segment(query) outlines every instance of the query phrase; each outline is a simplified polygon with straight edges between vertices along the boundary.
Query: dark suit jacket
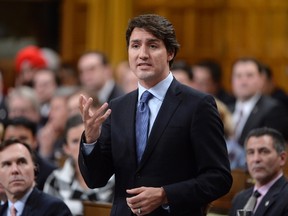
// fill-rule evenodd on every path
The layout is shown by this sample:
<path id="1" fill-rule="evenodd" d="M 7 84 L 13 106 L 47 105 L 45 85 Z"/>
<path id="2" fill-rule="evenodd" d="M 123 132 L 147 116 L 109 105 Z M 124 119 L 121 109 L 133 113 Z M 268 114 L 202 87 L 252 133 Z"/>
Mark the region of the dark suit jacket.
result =
<path id="1" fill-rule="evenodd" d="M 63 201 L 48 194 L 44 193 L 40 191 L 36 188 L 35 187 L 27 200 L 23 211 L 22 216 L 72 216 L 72 214 L 69 209 Z M 6 202 L 0 212 L 0 216 L 5 216 L 7 211 L 8 206 L 8 202 Z"/>
<path id="2" fill-rule="evenodd" d="M 7 121 L 8 115 L 8 111 L 5 101 L 5 97 L 3 97 L 2 100 L 0 98 L 0 123 L 5 123 Z"/>
<path id="3" fill-rule="evenodd" d="M 114 84 L 114 86 L 110 94 L 109 95 L 107 102 L 109 102 L 113 99 L 118 97 L 124 95 L 124 91 L 116 84 Z"/>
<path id="4" fill-rule="evenodd" d="M 43 190 L 44 185 L 48 177 L 52 172 L 54 170 L 58 167 L 51 162 L 43 158 L 37 152 L 35 153 L 36 157 L 36 162 L 38 165 L 38 172 L 36 178 L 36 186 L 39 190 Z"/>
<path id="5" fill-rule="evenodd" d="M 288 185 L 287 181 L 283 175 L 279 180 L 278 179 L 263 198 L 261 202 L 257 208 L 255 214 L 252 216 L 287 216 L 288 214 Z M 245 205 L 249 198 L 252 194 L 253 190 L 253 187 L 250 188 L 245 190 L 241 192 L 236 195 L 232 202 L 232 207 L 230 211 L 229 216 L 236 216 L 237 209 L 242 209 Z"/>
<path id="6" fill-rule="evenodd" d="M 182 216 L 187 215 L 199 216 L 203 215 L 202 208 L 208 203 L 227 193 L 231 187 L 232 181 L 225 141 L 223 137 L 223 126 L 217 111 L 213 97 L 199 92 L 181 84 L 174 79 L 167 92 L 149 137 L 147 145 L 140 164 L 137 163 L 135 140 L 135 119 L 138 91 L 134 91 L 124 96 L 111 101 L 110 105 L 112 113 L 102 127 L 102 133 L 90 155 L 84 156 L 83 149 L 84 135 L 81 140 L 79 159 L 80 169 L 88 186 L 92 188 L 104 186 L 113 173 L 115 173 L 115 195 L 111 215 L 116 216 L 125 216 L 133 215 L 126 202 L 126 189 L 143 186 L 152 187 L 163 187 L 168 199 L 171 213 L 160 207 L 148 215 L 160 216 L 169 215 Z"/>
<path id="7" fill-rule="evenodd" d="M 239 138 L 238 143 L 243 146 L 246 137 L 251 130 L 260 127 L 264 127 L 264 126 L 273 128 L 277 130 L 282 133 L 286 140 L 288 140 L 288 113 L 286 109 L 280 104 L 275 100 L 269 97 L 263 96 L 260 97 L 260 98 L 253 109 L 244 126 L 240 137 Z M 232 110 L 233 112 L 235 107 L 233 107 Z"/>

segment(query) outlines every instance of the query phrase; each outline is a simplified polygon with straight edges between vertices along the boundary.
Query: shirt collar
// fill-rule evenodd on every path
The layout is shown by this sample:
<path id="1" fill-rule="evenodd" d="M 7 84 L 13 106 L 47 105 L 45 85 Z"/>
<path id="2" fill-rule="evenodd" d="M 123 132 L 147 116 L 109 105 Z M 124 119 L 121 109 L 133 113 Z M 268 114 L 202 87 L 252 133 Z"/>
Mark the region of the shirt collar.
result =
<path id="1" fill-rule="evenodd" d="M 151 88 L 150 89 L 146 89 L 138 83 L 138 100 L 139 102 L 140 98 L 144 91 L 148 90 L 149 92 L 153 94 L 153 96 L 157 98 L 161 101 L 163 101 L 167 91 L 173 80 L 173 77 L 171 72 L 169 72 L 168 76 L 164 79 Z"/>
<path id="2" fill-rule="evenodd" d="M 261 186 L 260 188 L 256 188 L 256 186 L 254 187 L 254 191 L 257 190 L 258 190 L 258 191 L 261 195 L 261 197 L 265 196 L 266 194 L 275 182 L 282 177 L 283 173 L 281 172 L 278 176 L 271 181 L 265 185 Z"/>
<path id="3" fill-rule="evenodd" d="M 17 211 L 17 215 L 22 215 L 23 209 L 24 211 L 25 204 L 28 198 L 32 192 L 33 188 L 33 186 L 21 199 L 16 201 L 14 204 L 14 206 Z M 10 208 L 13 204 L 12 202 L 8 200 L 8 209 L 10 209 Z"/>
<path id="4" fill-rule="evenodd" d="M 108 80 L 103 87 L 98 93 L 98 98 L 101 103 L 108 102 L 108 101 L 110 94 L 112 91 L 114 87 L 115 83 L 113 80 Z"/>

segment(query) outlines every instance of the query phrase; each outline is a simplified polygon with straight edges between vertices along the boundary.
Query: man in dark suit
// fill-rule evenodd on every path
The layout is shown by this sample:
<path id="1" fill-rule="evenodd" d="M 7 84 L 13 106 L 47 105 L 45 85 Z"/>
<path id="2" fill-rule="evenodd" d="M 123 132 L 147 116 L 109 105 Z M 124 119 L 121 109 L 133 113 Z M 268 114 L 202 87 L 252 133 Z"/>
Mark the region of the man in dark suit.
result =
<path id="1" fill-rule="evenodd" d="M 104 186 L 110 177 L 115 173 L 115 195 L 111 215 L 116 216 L 142 215 L 161 216 L 169 215 L 182 216 L 186 215 L 200 216 L 204 215 L 204 208 L 212 201 L 227 193 L 231 186 L 232 182 L 222 124 L 213 97 L 197 91 L 187 86 L 181 84 L 173 78 L 170 68 L 179 47 L 172 24 L 166 18 L 156 15 L 148 14 L 136 17 L 130 21 L 126 35 L 130 67 L 137 77 L 139 82 L 138 89 L 124 96 L 111 101 L 109 105 L 105 103 L 93 114 L 89 109 L 93 100 L 81 96 L 79 104 L 85 127 L 80 147 L 79 160 L 80 169 L 88 186 L 92 188 Z M 144 132 L 139 125 L 141 108 L 148 105 L 150 113 L 148 130 Z M 142 101 L 142 93 L 151 97 L 148 103 Z M 147 142 L 140 141 L 146 134 Z M 140 143 L 145 144 L 142 149 Z"/>
<path id="2" fill-rule="evenodd" d="M 81 55 L 78 61 L 79 78 L 81 84 L 85 90 L 92 94 L 95 94 L 95 98 L 97 98 L 100 103 L 109 102 L 114 98 L 124 95 L 124 91 L 116 83 L 113 78 L 112 69 L 110 65 L 107 57 L 104 53 L 97 51 L 90 51 Z"/>
<path id="3" fill-rule="evenodd" d="M 236 98 L 236 103 L 230 107 L 233 114 L 233 118 L 235 125 L 235 140 L 243 147 L 245 138 L 252 129 L 265 126 L 273 128 L 281 132 L 286 140 L 288 140 L 288 114 L 286 108 L 273 99 L 262 95 L 261 92 L 263 78 L 261 72 L 261 64 L 256 59 L 250 58 L 240 58 L 233 64 L 232 75 L 232 84 L 233 92 Z"/>
<path id="4" fill-rule="evenodd" d="M 246 158 L 248 169 L 251 176 L 255 181 L 255 185 L 237 194 L 233 200 L 231 210 L 229 216 L 237 216 L 237 209 L 243 209 L 252 193 L 257 190 L 260 194 L 253 210 L 254 212 L 253 216 L 281 216 L 288 215 L 288 183 L 284 175 L 282 169 L 285 164 L 287 156 L 285 140 L 279 132 L 270 128 L 259 128 L 253 130 L 249 133 L 245 142 Z"/>
<path id="5" fill-rule="evenodd" d="M 5 191 L 8 200 L 1 209 L 0 215 L 17 215 L 28 216 L 37 216 L 41 215 L 52 216 L 68 216 L 72 215 L 70 211 L 63 201 L 52 196 L 44 193 L 35 188 L 35 172 L 37 172 L 37 167 L 35 161 L 35 157 L 32 150 L 29 145 L 18 140 L 12 140 L 7 140 L 0 144 L 0 181 Z M 10 214 L 7 214 L 9 210 Z"/>
<path id="6" fill-rule="evenodd" d="M 4 140 L 9 139 L 17 139 L 26 143 L 30 145 L 33 151 L 35 152 L 36 162 L 38 166 L 38 172 L 36 178 L 36 186 L 39 190 L 43 190 L 44 185 L 47 178 L 52 172 L 54 170 L 58 167 L 57 166 L 51 162 L 45 159 L 37 152 L 37 148 L 36 127 L 37 127 L 35 123 L 31 121 L 24 117 L 17 117 L 12 119 L 8 119 L 7 124 L 6 122 L 4 133 L 4 137 L 3 135 Z"/>
<path id="7" fill-rule="evenodd" d="M 0 69 L 0 123 L 2 123 L 6 121 L 8 116 L 8 113 L 5 99 L 4 90 L 4 82 L 1 67 Z"/>

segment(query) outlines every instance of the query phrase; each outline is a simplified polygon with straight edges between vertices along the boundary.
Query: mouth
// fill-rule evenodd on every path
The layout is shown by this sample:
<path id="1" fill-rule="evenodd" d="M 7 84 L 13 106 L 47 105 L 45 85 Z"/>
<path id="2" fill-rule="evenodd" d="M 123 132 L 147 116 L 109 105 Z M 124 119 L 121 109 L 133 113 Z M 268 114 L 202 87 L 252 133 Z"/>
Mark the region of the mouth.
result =
<path id="1" fill-rule="evenodd" d="M 261 167 L 255 167 L 251 170 L 254 172 L 259 172 L 263 170 L 263 168 Z"/>
<path id="2" fill-rule="evenodd" d="M 137 64 L 137 67 L 151 67 L 153 65 L 146 63 L 141 63 Z"/>
<path id="3" fill-rule="evenodd" d="M 24 182 L 24 180 L 22 179 L 14 179 L 9 182 L 11 184 L 18 184 Z"/>

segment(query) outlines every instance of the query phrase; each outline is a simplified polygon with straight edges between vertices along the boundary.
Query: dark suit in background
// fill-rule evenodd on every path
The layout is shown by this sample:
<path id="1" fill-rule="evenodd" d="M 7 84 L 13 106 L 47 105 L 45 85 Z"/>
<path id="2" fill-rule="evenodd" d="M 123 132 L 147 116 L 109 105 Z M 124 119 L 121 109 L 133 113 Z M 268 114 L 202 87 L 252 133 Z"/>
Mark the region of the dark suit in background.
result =
<path id="1" fill-rule="evenodd" d="M 111 215 L 116 216 L 124 216 L 133 215 L 126 202 L 127 194 L 125 190 L 141 186 L 152 187 L 163 187 L 169 202 L 170 212 L 160 207 L 148 215 L 155 216 L 169 215 L 180 216 L 185 215 L 202 216 L 204 207 L 210 202 L 227 193 L 231 186 L 232 180 L 230 172 L 225 141 L 223 135 L 223 126 L 216 108 L 215 102 L 212 96 L 201 93 L 181 84 L 174 79 L 167 92 L 151 131 L 147 145 L 140 164 L 137 163 L 135 140 L 135 119 L 138 91 L 134 91 L 124 96 L 111 101 L 110 106 L 112 113 L 103 125 L 101 135 L 90 155 L 83 154 L 83 143 L 86 139 L 83 135 L 80 147 L 79 163 L 82 174 L 88 186 L 92 188 L 104 186 L 115 172 L 116 190 Z"/>
<path id="2" fill-rule="evenodd" d="M 248 133 L 253 129 L 257 128 L 264 127 L 264 126 L 273 128 L 281 132 L 285 139 L 288 140 L 288 113 L 286 109 L 280 104 L 275 100 L 269 97 L 265 96 L 261 96 L 252 110 L 244 126 L 240 136 L 238 140 L 238 143 L 243 146 L 244 144 L 245 139 Z M 235 108 L 235 105 L 231 107 L 231 111 L 233 112 Z"/>
<path id="3" fill-rule="evenodd" d="M 37 165 L 38 163 L 38 170 L 39 168 L 36 178 L 36 186 L 39 190 L 43 190 L 44 185 L 48 177 L 52 172 L 54 170 L 58 167 L 51 162 L 44 158 L 40 156 L 38 152 L 35 152 L 36 160 Z"/>
<path id="4" fill-rule="evenodd" d="M 69 209 L 62 200 L 59 199 L 47 194 L 40 191 L 36 188 L 34 188 L 32 192 L 29 196 L 25 204 L 25 206 L 22 213 L 22 216 L 72 216 L 72 215 Z M 7 209 L 8 207 L 8 202 L 6 202 L 3 206 L 0 212 L 0 216 L 6 216 Z"/>
<path id="5" fill-rule="evenodd" d="M 256 210 L 255 214 L 252 216 L 287 216 L 288 214 L 288 185 L 287 181 L 283 175 L 282 177 L 275 182 L 264 197 L 263 198 L 260 203 Z M 232 202 L 232 207 L 230 211 L 229 216 L 236 216 L 237 209 L 243 209 L 244 206 L 252 194 L 253 190 L 253 187 L 250 188 L 245 190 L 236 195 Z"/>

